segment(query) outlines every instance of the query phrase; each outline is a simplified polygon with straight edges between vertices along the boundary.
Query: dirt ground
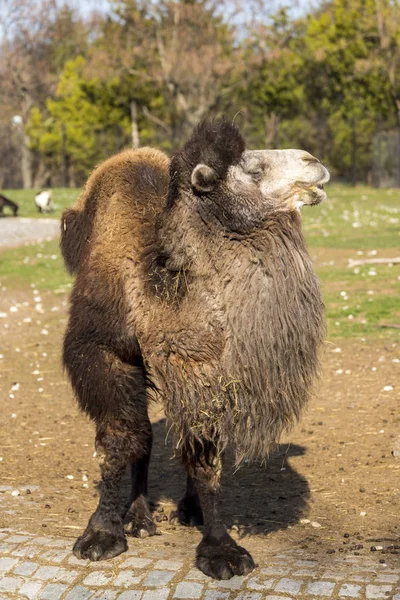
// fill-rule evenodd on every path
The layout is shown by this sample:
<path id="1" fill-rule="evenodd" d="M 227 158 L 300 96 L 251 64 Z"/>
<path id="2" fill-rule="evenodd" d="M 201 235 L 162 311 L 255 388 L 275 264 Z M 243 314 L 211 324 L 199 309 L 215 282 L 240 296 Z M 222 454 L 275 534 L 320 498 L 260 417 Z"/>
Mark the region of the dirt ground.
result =
<path id="1" fill-rule="evenodd" d="M 349 553 L 370 555 L 372 546 L 377 547 L 375 560 L 400 565 L 400 459 L 392 455 L 400 430 L 399 395 L 400 343 L 346 341 L 326 344 L 323 361 L 323 375 L 316 394 L 301 422 L 282 442 L 266 467 L 246 465 L 234 474 L 228 465 L 224 480 L 222 503 L 225 522 L 252 552 L 286 550 L 293 547 L 308 548 L 311 554 Z M 2 291 L 0 316 L 0 526 L 36 533 L 70 537 L 72 541 L 81 532 L 97 504 L 99 471 L 94 451 L 93 425 L 77 410 L 68 382 L 62 372 L 60 356 L 62 335 L 66 324 L 66 296 L 40 293 L 33 289 L 29 292 Z M 183 491 L 184 477 L 181 467 L 172 456 L 161 408 L 152 407 L 155 438 L 150 483 L 150 497 L 154 503 L 161 536 L 148 540 L 131 540 L 130 544 L 176 545 L 184 552 L 200 539 L 198 531 L 169 525 L 164 518 L 175 505 Z"/>

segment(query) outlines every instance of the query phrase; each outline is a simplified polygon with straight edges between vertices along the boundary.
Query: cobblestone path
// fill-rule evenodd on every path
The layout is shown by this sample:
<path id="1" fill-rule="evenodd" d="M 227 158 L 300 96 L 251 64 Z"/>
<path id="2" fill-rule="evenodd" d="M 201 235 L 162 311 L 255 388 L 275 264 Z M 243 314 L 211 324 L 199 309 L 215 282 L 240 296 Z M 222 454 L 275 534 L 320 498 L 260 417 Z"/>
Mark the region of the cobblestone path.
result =
<path id="1" fill-rule="evenodd" d="M 71 553 L 71 539 L 33 536 L 27 533 L 1 529 L 0 534 L 0 600 L 12 598 L 47 600 L 164 600 L 171 599 L 230 600 L 277 600 L 286 598 L 319 600 L 324 599 L 385 599 L 400 600 L 400 569 L 379 561 L 373 552 L 371 558 L 363 556 L 330 556 L 323 560 L 307 555 L 307 551 L 299 549 L 273 555 L 265 555 L 254 572 L 246 577 L 235 577 L 229 581 L 212 581 L 192 566 L 192 555 L 189 559 L 175 548 L 155 548 L 150 539 L 136 546 L 131 542 L 129 551 L 112 560 L 99 563 L 77 560 Z"/>

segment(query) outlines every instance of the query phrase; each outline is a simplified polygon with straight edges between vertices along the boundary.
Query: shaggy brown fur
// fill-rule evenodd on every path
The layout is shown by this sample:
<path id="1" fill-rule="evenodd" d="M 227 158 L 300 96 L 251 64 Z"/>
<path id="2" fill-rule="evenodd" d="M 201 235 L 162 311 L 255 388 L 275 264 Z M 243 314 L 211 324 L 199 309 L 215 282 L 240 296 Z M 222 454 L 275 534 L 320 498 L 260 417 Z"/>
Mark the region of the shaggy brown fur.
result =
<path id="1" fill-rule="evenodd" d="M 264 460 L 284 429 L 294 424 L 309 396 L 311 383 L 318 369 L 317 350 L 324 336 L 323 309 L 318 283 L 303 239 L 300 216 L 296 211 L 275 211 L 272 202 L 262 206 L 255 188 L 247 189 L 238 184 L 236 192 L 227 183 L 228 168 L 240 162 L 245 144 L 236 128 L 225 121 L 200 125 L 188 143 L 172 159 L 169 178 L 167 156 L 149 148 L 126 151 L 104 163 L 93 173 L 75 207 L 63 212 L 61 248 L 68 269 L 77 276 L 71 299 L 70 318 L 64 345 L 64 362 L 81 406 L 96 421 L 98 446 L 105 453 L 102 499 L 86 530 L 75 546 L 75 554 L 95 560 L 116 555 L 127 547 L 120 524 L 125 515 L 135 535 L 155 533 L 146 501 L 148 460 L 151 447 L 151 430 L 147 414 L 147 401 L 155 392 L 162 400 L 189 475 L 187 492 L 178 509 L 178 521 L 202 522 L 199 498 L 207 525 L 197 555 L 197 564 L 205 573 L 221 579 L 248 572 L 255 566 L 249 554 L 229 537 L 219 521 L 216 502 L 220 473 L 220 457 L 229 442 L 235 447 L 238 462 L 248 458 Z M 119 496 L 120 475 L 129 461 L 137 477 L 127 518 Z M 190 179 L 197 164 L 211 165 L 211 182 L 203 173 L 196 189 Z"/>

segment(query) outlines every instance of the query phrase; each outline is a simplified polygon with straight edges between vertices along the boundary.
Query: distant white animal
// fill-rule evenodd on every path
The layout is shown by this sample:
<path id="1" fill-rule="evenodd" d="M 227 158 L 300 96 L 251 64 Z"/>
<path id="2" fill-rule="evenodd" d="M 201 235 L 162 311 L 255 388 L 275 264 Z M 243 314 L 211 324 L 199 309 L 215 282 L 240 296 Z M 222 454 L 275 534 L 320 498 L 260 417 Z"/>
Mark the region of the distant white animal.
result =
<path id="1" fill-rule="evenodd" d="M 52 202 L 52 190 L 45 190 L 39 192 L 35 197 L 34 201 L 37 208 L 39 212 L 49 212 L 55 209 Z"/>

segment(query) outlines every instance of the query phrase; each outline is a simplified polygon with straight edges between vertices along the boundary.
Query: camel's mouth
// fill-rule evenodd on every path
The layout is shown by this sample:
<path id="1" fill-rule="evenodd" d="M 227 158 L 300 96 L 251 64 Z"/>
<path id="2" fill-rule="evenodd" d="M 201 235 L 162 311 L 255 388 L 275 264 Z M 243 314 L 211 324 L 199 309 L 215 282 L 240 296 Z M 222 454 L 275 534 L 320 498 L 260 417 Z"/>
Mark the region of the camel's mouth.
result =
<path id="1" fill-rule="evenodd" d="M 324 201 L 327 197 L 324 186 L 327 180 L 326 176 L 322 181 L 318 183 L 308 184 L 303 183 L 301 186 L 303 190 L 302 199 L 303 204 L 312 206 L 317 205 Z"/>
<path id="2" fill-rule="evenodd" d="M 308 192 L 309 202 L 305 203 L 311 205 L 315 205 L 319 204 L 326 199 L 327 195 L 324 189 L 324 184 L 314 184 L 316 185 L 312 185 L 308 188 Z"/>

